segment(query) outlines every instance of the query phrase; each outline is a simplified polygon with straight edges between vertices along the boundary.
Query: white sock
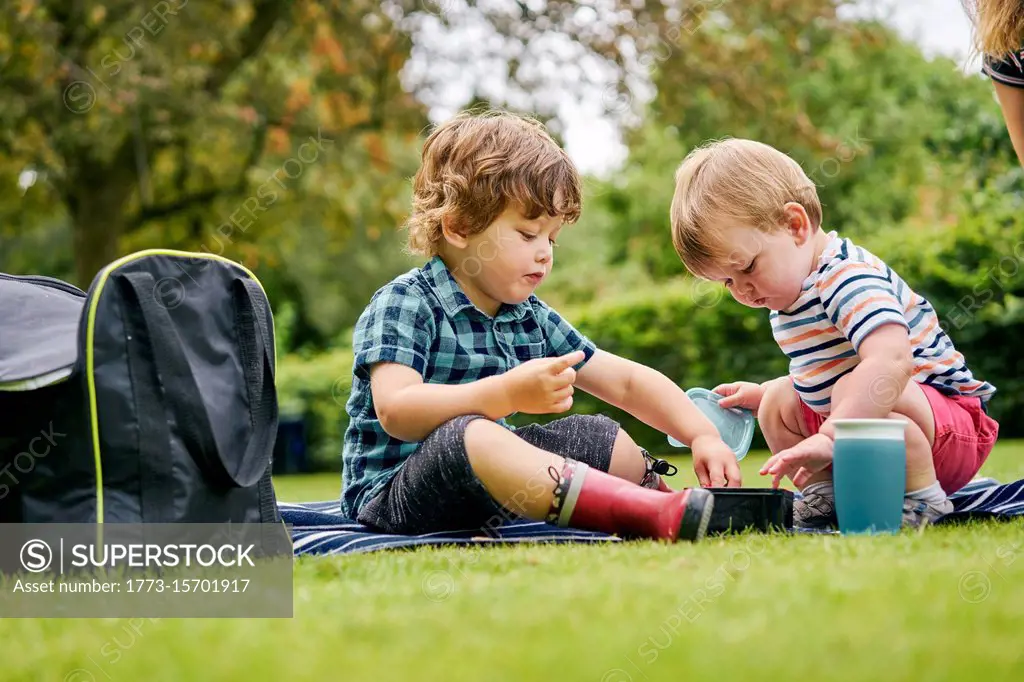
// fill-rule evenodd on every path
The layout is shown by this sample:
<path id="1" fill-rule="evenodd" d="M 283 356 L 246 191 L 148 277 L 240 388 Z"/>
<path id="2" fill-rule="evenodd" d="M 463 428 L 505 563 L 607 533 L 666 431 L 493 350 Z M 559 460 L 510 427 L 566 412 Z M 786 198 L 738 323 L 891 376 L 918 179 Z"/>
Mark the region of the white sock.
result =
<path id="1" fill-rule="evenodd" d="M 906 497 L 912 499 L 925 502 L 930 506 L 937 507 L 942 506 L 947 499 L 946 494 L 937 481 L 936 482 L 922 489 L 905 493 Z"/>

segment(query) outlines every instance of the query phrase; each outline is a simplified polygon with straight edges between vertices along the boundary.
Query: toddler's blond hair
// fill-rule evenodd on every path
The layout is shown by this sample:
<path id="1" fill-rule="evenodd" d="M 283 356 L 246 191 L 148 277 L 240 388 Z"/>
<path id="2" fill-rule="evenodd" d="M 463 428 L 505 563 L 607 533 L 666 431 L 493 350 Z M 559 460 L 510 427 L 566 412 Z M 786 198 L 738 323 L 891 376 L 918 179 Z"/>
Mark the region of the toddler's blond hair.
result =
<path id="1" fill-rule="evenodd" d="M 689 153 L 675 173 L 675 191 L 671 207 L 671 227 L 674 247 L 687 269 L 698 276 L 726 260 L 734 249 L 726 242 L 724 229 L 730 222 L 749 225 L 765 231 L 773 231 L 784 226 L 784 205 L 790 201 L 802 205 L 815 228 L 821 225 L 822 210 L 815 186 L 796 161 L 769 145 L 751 140 L 729 138 L 704 144 Z"/>

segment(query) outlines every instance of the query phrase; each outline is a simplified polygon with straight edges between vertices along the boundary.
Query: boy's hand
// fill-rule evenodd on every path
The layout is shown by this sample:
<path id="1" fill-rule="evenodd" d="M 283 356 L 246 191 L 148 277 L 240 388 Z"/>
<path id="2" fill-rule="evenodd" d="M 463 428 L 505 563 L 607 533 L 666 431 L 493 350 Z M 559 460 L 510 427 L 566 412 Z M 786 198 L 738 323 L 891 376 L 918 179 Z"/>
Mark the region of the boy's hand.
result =
<path id="1" fill-rule="evenodd" d="M 702 487 L 742 487 L 742 478 L 735 454 L 718 436 L 700 436 L 691 443 L 694 470 Z"/>
<path id="2" fill-rule="evenodd" d="M 741 407 L 756 413 L 764 394 L 764 388 L 759 384 L 743 381 L 718 385 L 712 392 L 725 397 L 720 400 L 718 405 L 723 408 Z"/>
<path id="3" fill-rule="evenodd" d="M 767 460 L 760 471 L 761 475 L 774 475 L 772 487 L 777 488 L 782 478 L 788 476 L 798 488 L 804 486 L 812 475 L 825 469 L 832 464 L 834 444 L 831 438 L 823 434 L 818 433 L 785 450 L 779 452 Z"/>
<path id="4" fill-rule="evenodd" d="M 574 382 L 577 376 L 573 366 L 583 361 L 585 357 L 584 351 L 577 351 L 557 358 L 540 358 L 527 361 L 502 375 L 507 403 L 509 407 L 508 413 L 519 412 L 534 414 L 557 413 L 564 412 L 570 409 L 573 403 Z"/>

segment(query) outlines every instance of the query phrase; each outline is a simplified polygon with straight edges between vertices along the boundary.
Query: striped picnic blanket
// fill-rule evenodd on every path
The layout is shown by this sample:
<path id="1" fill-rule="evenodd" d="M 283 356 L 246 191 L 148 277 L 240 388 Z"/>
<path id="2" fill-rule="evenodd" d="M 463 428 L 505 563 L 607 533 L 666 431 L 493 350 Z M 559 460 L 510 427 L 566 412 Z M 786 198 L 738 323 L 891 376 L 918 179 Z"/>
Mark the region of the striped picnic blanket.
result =
<path id="1" fill-rule="evenodd" d="M 429 545 L 503 544 L 518 543 L 587 543 L 620 541 L 618 537 L 596 532 L 560 528 L 541 522 L 515 520 L 495 528 L 440 532 L 413 536 L 381 534 L 339 514 L 339 500 L 319 502 L 279 504 L 283 519 L 290 528 L 295 556 L 357 553 Z M 952 496 L 955 512 L 943 518 L 942 522 L 972 517 L 1008 517 L 1024 515 L 1024 480 L 1002 485 L 993 479 L 976 479 Z"/>
<path id="2" fill-rule="evenodd" d="M 979 478 L 971 482 L 949 497 L 953 502 L 955 511 L 941 519 L 939 523 L 961 520 L 969 518 L 1011 517 L 1024 515 L 1024 479 L 1004 485 L 992 478 Z"/>

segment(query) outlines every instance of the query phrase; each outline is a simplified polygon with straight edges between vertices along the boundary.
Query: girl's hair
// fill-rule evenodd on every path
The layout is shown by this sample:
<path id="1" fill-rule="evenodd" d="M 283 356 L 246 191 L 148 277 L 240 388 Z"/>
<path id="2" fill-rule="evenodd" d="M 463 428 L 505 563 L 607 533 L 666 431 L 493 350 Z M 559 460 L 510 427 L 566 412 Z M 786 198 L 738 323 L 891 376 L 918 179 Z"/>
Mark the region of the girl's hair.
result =
<path id="1" fill-rule="evenodd" d="M 689 153 L 675 173 L 676 184 L 670 214 L 673 245 L 688 270 L 700 277 L 708 268 L 722 263 L 732 251 L 723 227 L 730 222 L 769 232 L 780 229 L 785 223 L 784 207 L 789 201 L 802 205 L 815 229 L 821 225 L 822 210 L 815 186 L 795 160 L 769 145 L 751 140 L 727 138 L 702 145 Z"/>
<path id="2" fill-rule="evenodd" d="M 1024 0 L 961 0 L 963 6 L 970 17 L 974 26 L 975 49 L 988 58 L 1000 61 L 1016 54 L 1024 48 Z"/>
<path id="3" fill-rule="evenodd" d="M 540 122 L 524 116 L 500 111 L 488 111 L 483 113 L 465 112 L 437 127 L 424 143 L 421 166 L 413 181 L 412 211 L 407 223 L 409 251 L 418 255 L 435 256 L 443 239 L 442 218 L 449 218 L 463 234 L 472 235 L 485 230 L 512 202 L 530 220 L 542 215 L 559 216 L 567 223 L 575 223 L 581 212 L 582 188 L 578 171 L 567 154 L 550 136 Z"/>

